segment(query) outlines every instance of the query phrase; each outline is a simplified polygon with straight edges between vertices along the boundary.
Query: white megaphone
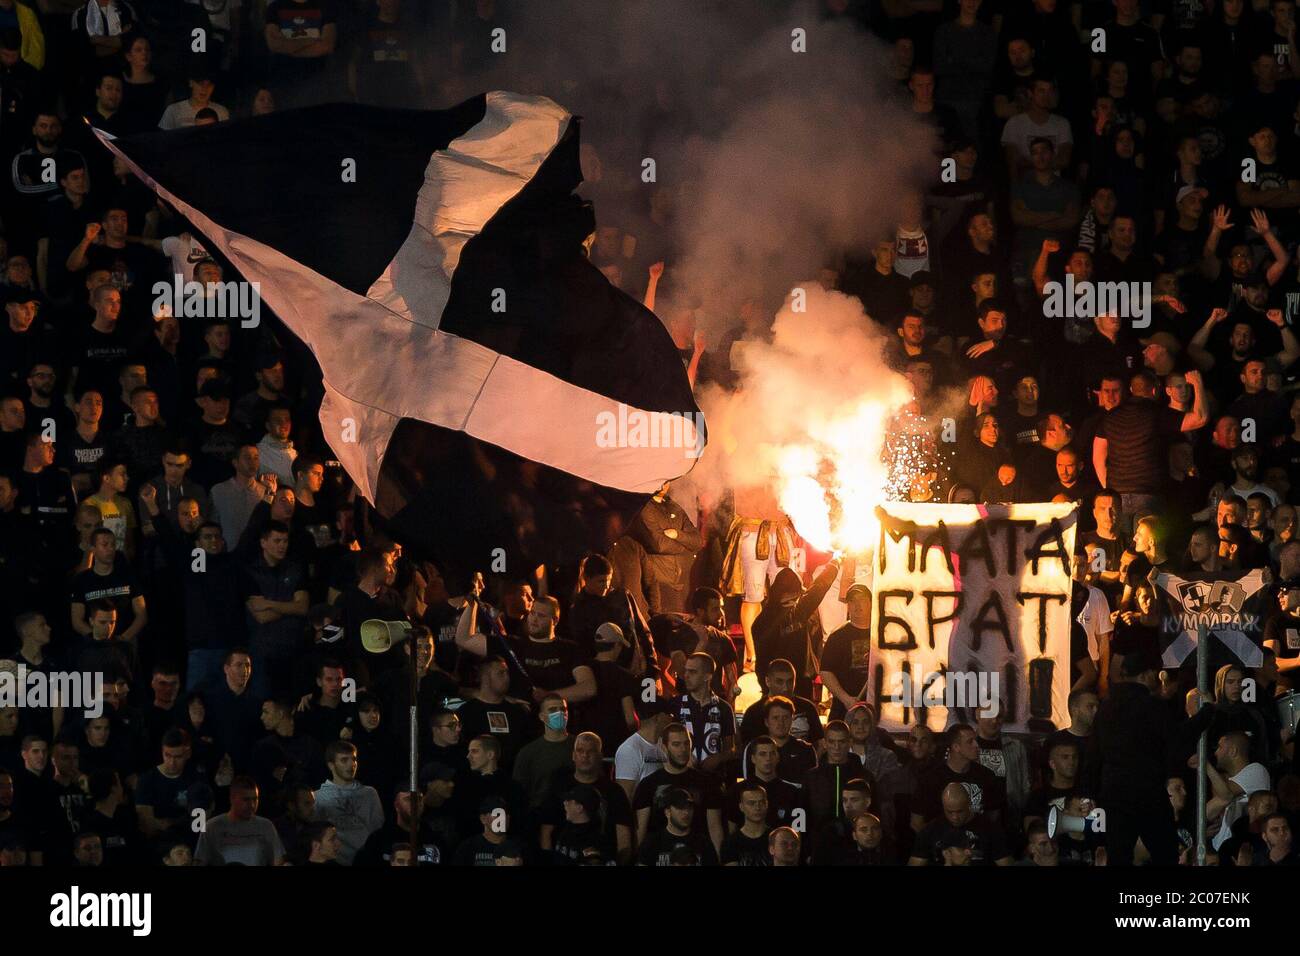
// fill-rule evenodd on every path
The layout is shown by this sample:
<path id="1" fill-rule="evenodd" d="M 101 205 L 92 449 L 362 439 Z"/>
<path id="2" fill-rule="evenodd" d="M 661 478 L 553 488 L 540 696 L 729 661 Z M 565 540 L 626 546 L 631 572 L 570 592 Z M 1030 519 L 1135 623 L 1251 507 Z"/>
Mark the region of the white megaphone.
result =
<path id="1" fill-rule="evenodd" d="M 1073 813 L 1067 813 L 1054 807 L 1048 811 L 1048 839 L 1055 839 L 1057 834 L 1081 834 L 1088 829 L 1088 817 L 1075 817 Z"/>
<path id="2" fill-rule="evenodd" d="M 410 623 L 403 621 L 386 621 L 378 619 L 370 619 L 361 624 L 361 643 L 365 650 L 371 653 L 383 653 L 408 638 L 412 628 Z"/>

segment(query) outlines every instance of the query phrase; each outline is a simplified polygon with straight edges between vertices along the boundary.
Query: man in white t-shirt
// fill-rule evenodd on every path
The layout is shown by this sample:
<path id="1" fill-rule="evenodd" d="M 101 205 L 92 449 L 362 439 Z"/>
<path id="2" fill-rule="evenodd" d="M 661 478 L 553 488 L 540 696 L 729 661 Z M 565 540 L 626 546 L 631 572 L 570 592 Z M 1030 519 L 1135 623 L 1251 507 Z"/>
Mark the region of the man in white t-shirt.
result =
<path id="1" fill-rule="evenodd" d="M 1268 770 L 1261 764 L 1249 760 L 1250 739 L 1244 732 L 1231 732 L 1220 737 L 1214 755 L 1214 761 L 1207 764 L 1207 772 L 1212 795 L 1207 804 L 1207 819 L 1212 820 L 1221 816 L 1218 830 L 1212 840 L 1216 852 L 1230 836 L 1233 823 L 1244 814 L 1251 793 L 1272 789 Z"/>
<path id="2" fill-rule="evenodd" d="M 1104 593 L 1098 589 L 1089 585 L 1083 584 L 1088 593 L 1086 600 L 1076 616 L 1076 621 L 1083 629 L 1087 636 L 1087 649 L 1088 657 L 1093 663 L 1094 673 L 1090 675 L 1083 674 L 1072 690 L 1080 690 L 1094 685 L 1101 672 L 1101 663 L 1104 651 L 1103 639 L 1109 637 L 1114 630 L 1109 603 Z"/>
<path id="3" fill-rule="evenodd" d="M 1050 139 L 1054 146 L 1054 166 L 1058 171 L 1067 167 L 1071 157 L 1073 138 L 1069 122 L 1062 116 L 1050 112 L 1056 101 L 1055 85 L 1052 80 L 1040 77 L 1033 80 L 1029 105 L 1026 111 L 1010 118 L 1005 125 L 1001 139 L 1012 183 L 1020 180 L 1023 173 L 1032 168 L 1031 143 L 1036 138 Z"/>
<path id="4" fill-rule="evenodd" d="M 196 126 L 196 115 L 203 109 L 212 109 L 221 123 L 230 119 L 229 109 L 211 99 L 215 89 L 215 78 L 210 68 L 200 61 L 191 67 L 188 78 L 191 97 L 171 104 L 166 108 L 159 122 L 159 129 L 170 130 Z"/>
<path id="5" fill-rule="evenodd" d="M 173 273 L 181 275 L 183 283 L 194 281 L 194 272 L 197 265 L 210 257 L 210 254 L 197 238 L 188 232 L 183 232 L 176 236 L 165 237 L 161 242 L 162 252 L 170 258 Z"/>
<path id="6" fill-rule="evenodd" d="M 639 719 L 639 728 L 617 748 L 614 759 L 614 779 L 627 793 L 630 800 L 639 782 L 659 769 L 665 763 L 665 757 L 658 744 L 661 732 L 673 719 L 666 702 L 656 698 L 650 701 L 636 701 L 636 708 Z"/>

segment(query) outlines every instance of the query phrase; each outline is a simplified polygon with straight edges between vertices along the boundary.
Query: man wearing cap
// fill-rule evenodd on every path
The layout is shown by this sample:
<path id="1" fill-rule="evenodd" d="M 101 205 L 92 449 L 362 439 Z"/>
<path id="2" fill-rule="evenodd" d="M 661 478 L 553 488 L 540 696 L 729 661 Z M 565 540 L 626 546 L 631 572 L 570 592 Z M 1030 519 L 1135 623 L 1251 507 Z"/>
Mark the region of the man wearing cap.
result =
<path id="1" fill-rule="evenodd" d="M 682 682 L 686 691 L 673 701 L 676 718 L 690 733 L 694 743 L 693 754 L 700 769 L 710 772 L 720 772 L 722 768 L 735 754 L 736 721 L 732 707 L 712 692 L 711 683 L 715 666 L 714 659 L 705 653 L 695 652 L 687 658 L 682 670 Z"/>
<path id="2" fill-rule="evenodd" d="M 636 703 L 642 694 L 643 686 L 653 686 L 653 679 L 645 685 L 618 662 L 618 658 L 629 644 L 620 627 L 612 622 L 603 622 L 595 631 L 593 647 L 596 656 L 588 664 L 594 673 L 599 694 L 588 703 L 586 725 L 597 733 L 602 741 L 607 741 L 611 755 L 637 730 Z"/>
<path id="3" fill-rule="evenodd" d="M 718 855 L 714 843 L 701 827 L 696 826 L 697 806 L 691 792 L 680 787 L 670 787 L 655 801 L 662 804 L 663 827 L 647 834 L 640 844 L 637 860 L 639 866 L 669 866 L 675 850 L 685 846 L 695 852 L 701 865 L 718 866 Z"/>
<path id="4" fill-rule="evenodd" d="M 1160 331 L 1140 340 L 1144 347 L 1142 354 L 1144 366 L 1155 374 L 1163 385 L 1164 379 L 1174 371 L 1176 366 L 1176 356 L 1182 351 L 1182 345 L 1175 336 L 1166 331 Z"/>
<path id="5" fill-rule="evenodd" d="M 477 809 L 481 831 L 463 842 L 457 849 L 451 863 L 456 866 L 490 866 L 505 865 L 504 860 L 523 860 L 524 852 L 522 846 L 514 837 L 514 824 L 508 802 L 495 795 L 490 795 L 479 800 Z"/>
<path id="6" fill-rule="evenodd" d="M 198 421 L 191 424 L 187 432 L 194 442 L 194 451 L 191 478 L 202 486 L 210 490 L 220 482 L 232 476 L 234 469 L 233 460 L 243 441 L 240 431 L 229 419 L 230 387 L 228 380 L 220 376 L 204 381 L 194 401 L 202 411 Z M 260 455 L 255 446 L 251 446 L 259 458 L 254 468 L 260 468 Z M 271 486 L 267 485 L 263 497 L 269 496 Z M 236 539 L 230 543 L 232 547 L 238 543 Z"/>
<path id="7" fill-rule="evenodd" d="M 848 608 L 848 621 L 829 636 L 823 648 L 819 673 L 823 684 L 832 695 L 830 720 L 842 719 L 849 708 L 865 697 L 870 671 L 870 644 L 871 591 L 865 584 L 852 584 L 844 595 Z"/>
<path id="8" fill-rule="evenodd" d="M 16 386 L 20 378 L 41 358 L 49 356 L 54 350 L 54 346 L 42 323 L 37 322 L 42 299 L 38 292 L 11 286 L 6 288 L 4 300 L 6 320 L 0 327 L 0 387 L 8 389 Z"/>
<path id="9" fill-rule="evenodd" d="M 552 849 L 555 861 L 559 865 L 579 865 L 595 856 L 605 865 L 615 865 L 613 848 L 606 839 L 599 822 L 601 798 L 595 788 L 587 784 L 577 784 L 563 794 L 561 801 L 564 822 L 556 829 Z"/>
<path id="10" fill-rule="evenodd" d="M 1203 219 L 1204 203 L 1208 196 L 1208 190 L 1197 186 L 1185 185 L 1177 191 L 1174 202 L 1178 213 L 1178 219 L 1172 224 L 1167 223 L 1165 229 L 1154 243 L 1153 256 L 1161 268 L 1182 276 L 1203 268 L 1208 253 L 1212 253 L 1214 249 L 1207 249 L 1206 241 L 1211 229 Z"/>
<path id="11" fill-rule="evenodd" d="M 158 124 L 160 129 L 170 130 L 194 126 L 197 113 L 201 110 L 209 108 L 216 112 L 219 122 L 227 121 L 230 116 L 228 109 L 211 99 L 215 89 L 215 73 L 204 58 L 195 58 L 188 72 L 189 98 L 175 102 L 166 108 Z"/>

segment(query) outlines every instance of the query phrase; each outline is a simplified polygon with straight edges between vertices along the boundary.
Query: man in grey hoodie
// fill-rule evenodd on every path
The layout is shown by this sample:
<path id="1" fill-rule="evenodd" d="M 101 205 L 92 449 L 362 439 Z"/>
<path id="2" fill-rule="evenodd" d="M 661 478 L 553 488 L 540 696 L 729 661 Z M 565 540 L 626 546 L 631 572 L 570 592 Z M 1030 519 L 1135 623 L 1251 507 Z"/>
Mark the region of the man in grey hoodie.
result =
<path id="1" fill-rule="evenodd" d="M 325 757 L 331 776 L 315 794 L 317 819 L 329 822 L 334 825 L 342 845 L 338 860 L 341 865 L 351 865 L 355 856 L 371 834 L 384 825 L 384 815 L 381 801 L 375 788 L 356 782 L 358 763 L 356 746 L 348 741 L 336 740 L 325 748 Z"/>

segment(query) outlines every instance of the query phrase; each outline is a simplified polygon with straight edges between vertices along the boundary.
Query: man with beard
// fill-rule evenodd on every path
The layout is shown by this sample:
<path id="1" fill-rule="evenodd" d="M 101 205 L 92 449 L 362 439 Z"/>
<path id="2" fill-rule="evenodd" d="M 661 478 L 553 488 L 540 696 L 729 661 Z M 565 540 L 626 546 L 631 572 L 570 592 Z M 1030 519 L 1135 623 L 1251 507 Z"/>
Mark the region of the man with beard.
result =
<path id="1" fill-rule="evenodd" d="M 1093 482 L 1086 477 L 1085 464 L 1074 447 L 1066 446 L 1055 452 L 1055 480 L 1045 488 L 1042 494 L 1042 501 L 1089 501 L 1097 492 L 1097 488 Z"/>
<path id="2" fill-rule="evenodd" d="M 56 399 L 57 377 L 55 367 L 48 355 L 36 360 L 24 371 L 28 394 L 25 403 L 25 415 L 28 431 L 42 431 L 52 422 L 55 435 L 69 434 L 75 426 L 75 417 L 67 407 L 60 394 Z"/>
<path id="3" fill-rule="evenodd" d="M 389 822 L 371 834 L 357 854 L 353 865 L 361 867 L 391 866 L 395 845 L 409 842 L 412 819 L 412 794 L 406 790 L 396 793 L 393 802 L 394 813 Z M 451 849 L 447 833 L 436 826 L 430 814 L 426 813 L 423 794 L 417 794 L 415 799 L 419 809 L 419 821 L 417 827 L 417 851 L 414 865 L 421 866 L 441 865 L 448 862 Z"/>
<path id="4" fill-rule="evenodd" d="M 720 773 L 723 767 L 735 754 L 735 719 L 732 707 L 713 692 L 711 684 L 716 664 L 707 653 L 695 652 L 687 658 L 680 671 L 682 679 L 680 689 L 685 691 L 672 701 L 676 717 L 689 731 L 695 744 L 694 754 L 698 767 L 709 772 Z"/>
<path id="5" fill-rule="evenodd" d="M 963 373 L 967 378 L 980 375 L 992 378 L 1004 394 L 1012 393 L 1012 385 L 1019 375 L 1029 372 L 1033 365 L 1024 347 L 1016 340 L 1007 336 L 1008 320 L 1007 308 L 996 299 L 987 299 L 979 306 L 977 317 L 980 340 L 968 344 L 960 360 Z"/>
<path id="6" fill-rule="evenodd" d="M 15 155 L 12 165 L 12 185 L 17 194 L 16 200 L 12 200 L 15 221 L 6 223 L 10 235 L 38 235 L 40 231 L 37 227 L 43 213 L 46 200 L 59 191 L 59 184 L 45 176 L 46 160 L 54 159 L 56 169 L 86 167 L 85 159 L 80 153 L 62 146 L 63 125 L 57 114 L 48 107 L 37 110 L 31 130 L 33 145 Z"/>
<path id="7" fill-rule="evenodd" d="M 538 704 L 549 694 L 557 694 L 571 706 L 594 698 L 597 691 L 594 673 L 587 663 L 588 655 L 576 643 L 557 638 L 556 631 L 560 615 L 559 602 L 549 595 L 536 600 L 528 617 L 528 638 L 507 638 L 507 643 L 533 685 L 532 700 Z"/>
<path id="8" fill-rule="evenodd" d="M 724 834 L 722 819 L 722 792 L 720 778 L 691 766 L 692 744 L 690 732 L 680 723 L 671 723 L 663 731 L 660 744 L 666 759 L 662 767 L 645 777 L 637 786 L 631 803 L 637 818 L 637 844 L 645 845 L 648 836 L 664 829 L 671 820 L 665 818 L 666 798 L 670 791 L 684 791 L 697 812 L 686 822 L 690 833 L 707 836 L 715 852 L 720 850 Z"/>

